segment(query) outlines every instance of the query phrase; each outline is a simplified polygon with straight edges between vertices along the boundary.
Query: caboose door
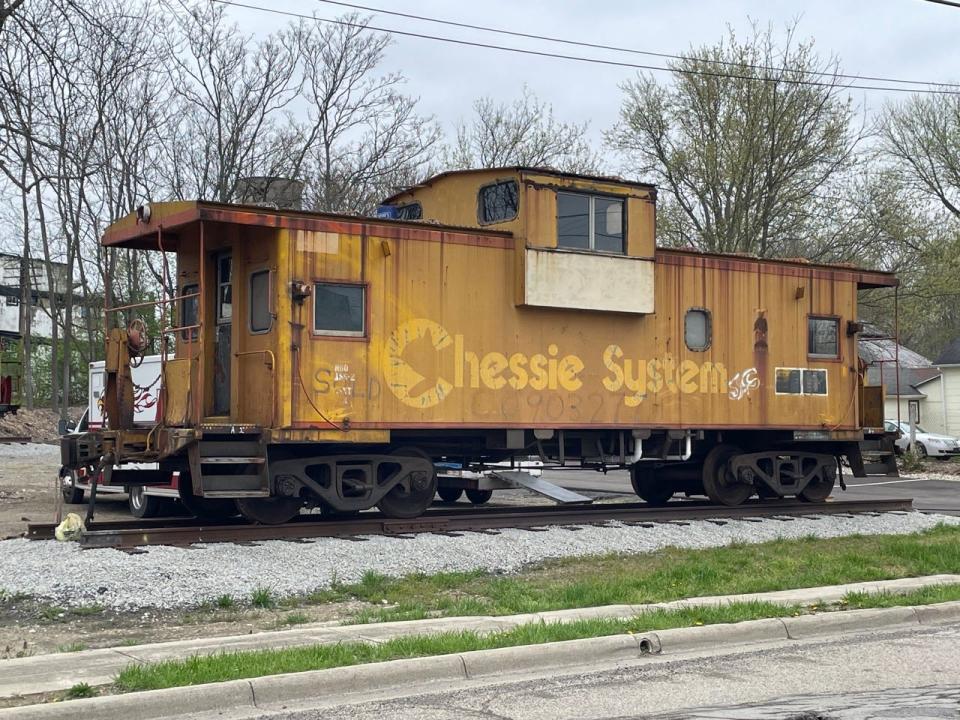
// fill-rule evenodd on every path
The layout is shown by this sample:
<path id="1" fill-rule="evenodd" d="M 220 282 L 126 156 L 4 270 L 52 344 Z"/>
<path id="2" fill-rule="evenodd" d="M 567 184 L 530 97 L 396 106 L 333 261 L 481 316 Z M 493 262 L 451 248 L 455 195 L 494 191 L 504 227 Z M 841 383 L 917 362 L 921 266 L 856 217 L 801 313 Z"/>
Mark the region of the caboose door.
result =
<path id="1" fill-rule="evenodd" d="M 229 415 L 231 395 L 231 364 L 232 356 L 231 345 L 232 323 L 232 257 L 228 252 L 217 256 L 216 333 L 214 355 L 214 404 L 213 411 L 214 415 Z"/>

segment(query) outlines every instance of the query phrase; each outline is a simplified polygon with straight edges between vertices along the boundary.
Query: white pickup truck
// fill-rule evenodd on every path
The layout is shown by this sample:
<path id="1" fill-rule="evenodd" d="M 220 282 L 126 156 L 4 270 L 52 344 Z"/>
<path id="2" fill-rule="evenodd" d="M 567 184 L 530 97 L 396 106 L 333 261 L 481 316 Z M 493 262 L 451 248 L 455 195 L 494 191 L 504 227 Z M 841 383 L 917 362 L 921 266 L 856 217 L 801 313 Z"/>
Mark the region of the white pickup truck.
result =
<path id="1" fill-rule="evenodd" d="M 169 514 L 177 509 L 179 494 L 177 487 L 178 476 L 174 473 L 168 486 L 135 486 L 105 485 L 98 482 L 98 494 L 127 494 L 131 513 L 139 518 Z M 135 390 L 134 409 L 134 424 L 151 425 L 156 424 L 159 402 L 161 379 L 161 359 L 159 355 L 144 357 L 140 365 L 131 370 Z M 88 369 L 88 406 L 83 416 L 72 431 L 76 432 L 101 428 L 104 422 L 103 401 L 105 374 L 103 361 L 91 362 Z M 65 502 L 72 504 L 82 503 L 86 492 L 90 489 L 90 479 L 81 470 L 77 477 L 70 470 L 60 468 L 60 486 Z M 132 469 L 155 469 L 155 465 L 128 466 Z"/>

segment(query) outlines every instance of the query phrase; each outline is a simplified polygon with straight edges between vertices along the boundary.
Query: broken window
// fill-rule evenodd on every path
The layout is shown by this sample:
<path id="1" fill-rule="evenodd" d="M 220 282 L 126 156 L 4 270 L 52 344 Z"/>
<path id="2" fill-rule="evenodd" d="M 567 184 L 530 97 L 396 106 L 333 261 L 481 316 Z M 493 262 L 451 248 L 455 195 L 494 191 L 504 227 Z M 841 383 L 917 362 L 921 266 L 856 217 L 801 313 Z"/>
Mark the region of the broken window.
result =
<path id="1" fill-rule="evenodd" d="M 712 325 L 710 311 L 703 309 L 690 309 L 686 313 L 684 325 L 684 333 L 685 343 L 688 349 L 694 351 L 704 351 L 708 349 L 711 343 Z"/>
<path id="2" fill-rule="evenodd" d="M 578 193 L 558 192 L 556 196 L 557 204 L 557 247 L 624 254 L 624 199 Z"/>
<path id="3" fill-rule="evenodd" d="M 361 337 L 365 335 L 365 289 L 364 285 L 317 282 L 314 286 L 314 330 L 315 334 Z"/>
<path id="4" fill-rule="evenodd" d="M 422 207 L 420 203 L 411 203 L 398 207 L 397 212 L 396 219 L 405 220 L 418 220 L 422 219 Z"/>
<path id="5" fill-rule="evenodd" d="M 811 356 L 827 358 L 837 358 L 839 354 L 839 322 L 837 318 L 810 316 L 808 320 L 808 354 Z"/>
<path id="6" fill-rule="evenodd" d="M 481 224 L 497 223 L 511 220 L 517 216 L 519 203 L 518 186 L 516 181 L 511 180 L 496 183 L 482 187 L 479 192 L 479 219 Z"/>

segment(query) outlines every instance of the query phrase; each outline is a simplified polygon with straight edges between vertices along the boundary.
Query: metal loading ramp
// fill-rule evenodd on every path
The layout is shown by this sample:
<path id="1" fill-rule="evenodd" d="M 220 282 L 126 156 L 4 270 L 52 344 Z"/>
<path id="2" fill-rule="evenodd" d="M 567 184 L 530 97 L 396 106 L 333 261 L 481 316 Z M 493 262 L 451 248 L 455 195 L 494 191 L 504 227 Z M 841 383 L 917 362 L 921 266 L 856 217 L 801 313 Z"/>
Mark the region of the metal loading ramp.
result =
<path id="1" fill-rule="evenodd" d="M 501 481 L 504 485 L 498 487 L 520 489 L 527 489 L 549 498 L 562 505 L 579 504 L 590 504 L 594 499 L 564 488 L 523 471 L 517 470 L 493 470 L 487 475 L 491 479 Z"/>

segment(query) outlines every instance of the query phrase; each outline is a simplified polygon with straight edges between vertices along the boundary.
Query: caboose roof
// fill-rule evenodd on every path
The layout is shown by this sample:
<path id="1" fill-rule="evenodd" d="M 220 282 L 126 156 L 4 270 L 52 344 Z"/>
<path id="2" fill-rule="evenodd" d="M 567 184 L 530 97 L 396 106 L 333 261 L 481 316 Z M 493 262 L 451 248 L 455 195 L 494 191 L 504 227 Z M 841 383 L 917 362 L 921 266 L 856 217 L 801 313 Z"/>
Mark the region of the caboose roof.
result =
<path id="1" fill-rule="evenodd" d="M 377 228 L 375 235 L 386 237 L 403 237 L 405 233 L 437 231 L 501 237 L 511 237 L 509 232 L 486 229 L 401 220 L 391 220 L 361 216 L 275 208 L 197 200 L 154 203 L 150 205 L 150 219 L 146 222 L 140 220 L 136 211 L 116 221 L 107 228 L 101 240 L 103 246 L 150 250 L 176 251 L 185 236 L 193 237 L 200 221 L 215 223 L 304 230 L 336 231 L 354 234 L 372 233 L 373 228 Z"/>
<path id="2" fill-rule="evenodd" d="M 477 168 L 446 171 L 430 177 L 417 185 L 409 187 L 395 193 L 383 201 L 384 204 L 389 204 L 419 188 L 428 187 L 447 178 L 457 176 L 513 173 L 542 175 L 601 183 L 618 184 L 626 187 L 639 188 L 656 193 L 656 185 L 649 183 L 627 179 L 617 176 L 604 176 L 566 172 L 562 172 L 551 168 L 531 166 L 502 166 L 490 168 Z"/>
<path id="3" fill-rule="evenodd" d="M 372 234 L 384 237 L 411 237 L 424 232 L 447 232 L 498 237 L 512 237 L 512 233 L 484 228 L 447 225 L 430 222 L 384 219 L 361 216 L 283 209 L 197 200 L 152 203 L 149 222 L 138 219 L 137 213 L 131 213 L 107 227 L 101 242 L 105 246 L 149 250 L 177 251 L 183 238 L 195 238 L 198 224 L 203 222 L 291 229 L 333 231 L 355 234 Z M 781 273 L 800 276 L 810 274 L 853 276 L 861 289 L 895 287 L 899 282 L 893 273 L 860 269 L 852 265 L 815 263 L 802 259 L 761 258 L 740 254 L 710 253 L 687 249 L 657 248 L 657 253 L 666 256 L 700 258 L 723 265 L 731 269 L 743 269 L 746 264 L 762 264 L 781 268 Z M 574 176 L 613 182 L 624 182 L 618 179 Z M 540 173 L 545 171 L 535 168 L 511 168 Z M 451 171 L 445 175 L 473 171 Z M 637 186 L 652 187 L 637 182 Z M 557 175 L 570 175 L 548 171 Z"/>

